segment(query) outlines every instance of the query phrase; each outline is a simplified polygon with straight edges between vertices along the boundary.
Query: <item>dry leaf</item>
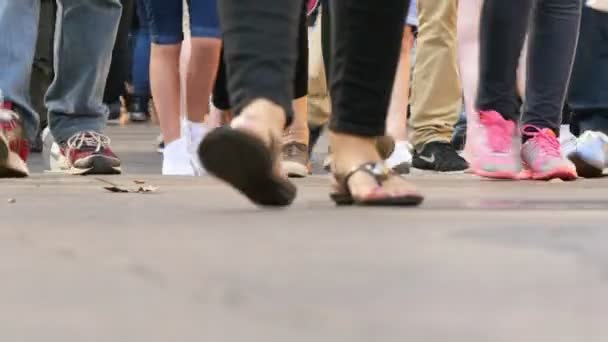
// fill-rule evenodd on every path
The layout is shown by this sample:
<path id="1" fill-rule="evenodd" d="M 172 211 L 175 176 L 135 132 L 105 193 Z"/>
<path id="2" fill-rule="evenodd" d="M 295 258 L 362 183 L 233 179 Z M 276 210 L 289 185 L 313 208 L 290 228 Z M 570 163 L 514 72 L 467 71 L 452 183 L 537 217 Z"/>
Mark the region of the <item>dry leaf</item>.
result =
<path id="1" fill-rule="evenodd" d="M 12 198 L 9 198 L 8 201 L 8 203 L 12 204 L 16 203 L 16 199 Z"/>
<path id="2" fill-rule="evenodd" d="M 141 184 L 145 184 L 146 182 L 142 180 L 134 180 L 133 182 L 136 184 L 141 185 Z"/>

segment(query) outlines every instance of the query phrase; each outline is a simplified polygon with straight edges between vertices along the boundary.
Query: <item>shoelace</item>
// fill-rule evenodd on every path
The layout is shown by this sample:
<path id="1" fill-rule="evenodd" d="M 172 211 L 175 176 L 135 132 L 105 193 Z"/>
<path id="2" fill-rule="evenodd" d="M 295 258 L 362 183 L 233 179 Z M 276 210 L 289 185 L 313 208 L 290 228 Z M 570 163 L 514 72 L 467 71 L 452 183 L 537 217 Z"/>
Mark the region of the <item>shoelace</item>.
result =
<path id="1" fill-rule="evenodd" d="M 536 142 L 538 147 L 542 150 L 542 153 L 553 157 L 561 157 L 561 150 L 559 141 L 553 132 L 549 129 L 541 129 L 533 125 L 525 125 L 522 129 L 522 134 L 526 136 L 530 137 Z"/>
<path id="2" fill-rule="evenodd" d="M 92 131 L 83 131 L 73 136 L 67 141 L 67 145 L 69 149 L 82 149 L 83 147 L 88 148 L 93 148 L 95 152 L 99 152 L 110 145 L 110 139 L 108 136 Z"/>
<path id="3" fill-rule="evenodd" d="M 290 144 L 286 145 L 284 150 L 284 154 L 289 157 L 295 157 L 299 155 L 302 152 L 298 145 L 294 144 Z"/>
<path id="4" fill-rule="evenodd" d="M 496 116 L 489 114 L 495 112 L 480 112 L 480 123 L 484 125 L 488 132 L 488 143 L 491 149 L 497 152 L 507 152 L 511 148 L 512 140 L 512 132 L 509 133 L 508 126 L 503 124 L 497 120 Z M 497 116 L 501 114 L 496 113 Z"/>

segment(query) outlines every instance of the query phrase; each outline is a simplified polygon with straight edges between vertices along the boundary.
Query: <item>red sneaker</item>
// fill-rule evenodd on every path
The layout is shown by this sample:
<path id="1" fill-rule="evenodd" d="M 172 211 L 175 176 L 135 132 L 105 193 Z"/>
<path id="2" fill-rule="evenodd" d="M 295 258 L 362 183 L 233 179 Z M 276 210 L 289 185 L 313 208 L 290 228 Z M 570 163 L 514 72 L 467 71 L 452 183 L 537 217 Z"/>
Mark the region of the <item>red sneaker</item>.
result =
<path id="1" fill-rule="evenodd" d="M 67 142 L 60 145 L 61 154 L 65 157 L 70 173 L 78 175 L 105 174 L 121 174 L 121 161 L 113 152 L 110 147 L 110 138 L 100 133 L 92 131 L 83 131 L 75 134 L 67 140 Z"/>
<path id="2" fill-rule="evenodd" d="M 0 178 L 7 178 L 28 177 L 29 171 L 26 162 L 29 152 L 29 143 L 26 137 L 18 114 L 11 110 L 11 103 L 0 103 Z"/>

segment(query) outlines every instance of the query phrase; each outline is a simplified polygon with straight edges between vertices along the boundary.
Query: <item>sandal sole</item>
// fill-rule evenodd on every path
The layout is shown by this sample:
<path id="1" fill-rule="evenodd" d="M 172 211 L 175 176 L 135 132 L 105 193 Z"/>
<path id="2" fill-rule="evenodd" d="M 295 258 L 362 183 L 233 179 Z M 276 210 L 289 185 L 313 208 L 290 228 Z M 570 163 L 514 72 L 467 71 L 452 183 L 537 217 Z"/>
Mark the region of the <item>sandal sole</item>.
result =
<path id="1" fill-rule="evenodd" d="M 273 170 L 275 158 L 269 148 L 259 139 L 249 134 L 227 127 L 223 127 L 214 130 L 207 135 L 199 147 L 198 154 L 203 165 L 208 172 L 229 184 L 241 192 L 253 202 L 258 205 L 265 206 L 289 206 L 295 198 L 297 191 L 295 186 L 287 180 L 275 175 Z"/>

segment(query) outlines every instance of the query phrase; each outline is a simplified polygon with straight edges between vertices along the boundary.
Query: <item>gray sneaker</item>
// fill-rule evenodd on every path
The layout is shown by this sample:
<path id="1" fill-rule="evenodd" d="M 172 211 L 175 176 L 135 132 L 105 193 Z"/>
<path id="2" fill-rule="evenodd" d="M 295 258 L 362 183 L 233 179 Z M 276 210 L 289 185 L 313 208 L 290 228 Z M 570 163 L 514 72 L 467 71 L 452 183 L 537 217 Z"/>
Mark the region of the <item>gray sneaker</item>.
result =
<path id="1" fill-rule="evenodd" d="M 281 165 L 284 172 L 288 177 L 299 178 L 307 177 L 310 172 L 308 165 L 309 163 L 309 156 L 308 147 L 306 144 L 294 142 L 283 144 Z"/>

